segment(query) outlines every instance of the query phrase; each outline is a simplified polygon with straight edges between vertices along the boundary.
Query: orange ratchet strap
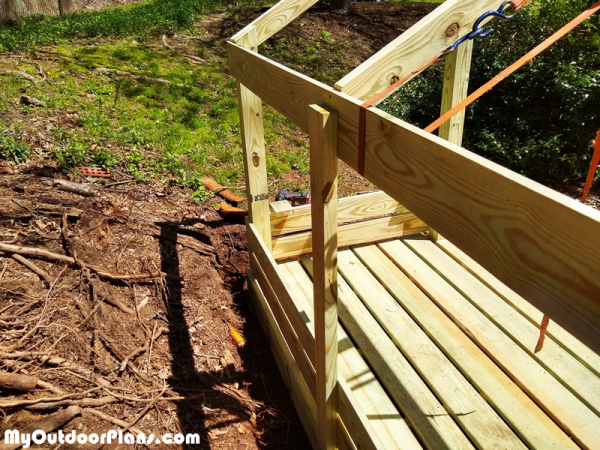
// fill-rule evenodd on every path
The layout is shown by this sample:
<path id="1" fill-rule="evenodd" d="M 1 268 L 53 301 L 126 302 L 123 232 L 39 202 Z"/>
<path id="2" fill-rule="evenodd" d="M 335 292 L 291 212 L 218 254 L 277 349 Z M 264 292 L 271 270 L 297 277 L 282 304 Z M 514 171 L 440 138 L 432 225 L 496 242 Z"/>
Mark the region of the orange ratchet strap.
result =
<path id="1" fill-rule="evenodd" d="M 595 142 L 595 148 L 590 167 L 586 181 L 584 191 L 582 197 L 581 202 L 585 204 L 591 185 L 599 163 L 600 163 L 600 130 L 599 130 L 596 137 Z"/>
<path id="2" fill-rule="evenodd" d="M 588 18 L 600 10 L 600 1 L 586 10 L 558 31 L 528 53 L 510 66 L 502 71 L 485 84 L 444 114 L 438 119 L 424 130 L 431 133 L 440 127 L 444 123 L 502 81 L 542 52 L 548 48 Z"/>

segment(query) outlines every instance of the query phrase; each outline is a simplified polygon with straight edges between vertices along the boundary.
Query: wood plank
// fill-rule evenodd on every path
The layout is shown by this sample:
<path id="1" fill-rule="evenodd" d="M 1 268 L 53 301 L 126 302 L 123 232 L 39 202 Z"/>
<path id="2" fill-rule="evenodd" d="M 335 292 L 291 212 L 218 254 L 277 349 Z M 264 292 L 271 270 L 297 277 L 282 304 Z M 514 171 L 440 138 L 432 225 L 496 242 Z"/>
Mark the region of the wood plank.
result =
<path id="1" fill-rule="evenodd" d="M 498 8 L 498 2 L 491 0 L 448 0 L 441 5 L 345 76 L 335 84 L 335 89 L 353 96 L 363 101 L 368 99 L 389 86 L 392 77 L 402 78 L 420 67 L 444 50 L 458 38 L 470 32 L 474 23 L 484 12 Z"/>
<path id="2" fill-rule="evenodd" d="M 250 219 L 255 225 L 267 248 L 271 249 L 270 217 L 268 193 L 266 159 L 264 136 L 262 103 L 260 98 L 242 84 L 237 82 L 238 93 L 239 113 L 242 142 L 247 201 Z M 243 47 L 256 50 L 256 30 L 252 25 L 238 42 Z"/>
<path id="3" fill-rule="evenodd" d="M 404 243 L 425 261 L 451 285 L 474 305 L 490 320 L 508 336 L 510 337 L 550 373 L 553 375 L 596 414 L 600 414 L 600 379 L 592 372 L 569 353 L 560 347 L 550 336 L 546 337 L 543 348 L 539 352 L 533 353 L 539 337 L 539 329 L 475 277 L 433 242 L 422 240 L 406 239 Z"/>
<path id="4" fill-rule="evenodd" d="M 521 295 L 593 350 L 600 353 L 600 285 L 600 212 L 595 210 L 457 146 L 449 143 L 376 109 L 370 108 L 366 114 L 365 176 L 425 222 L 442 234 L 508 286 Z M 228 42 L 230 73 L 305 131 L 307 127 L 307 109 L 310 104 L 327 103 L 338 111 L 339 133 L 338 156 L 351 167 L 357 169 L 359 101 Z"/>
<path id="5" fill-rule="evenodd" d="M 445 58 L 445 67 L 442 92 L 441 109 L 440 116 L 445 113 L 465 98 L 467 94 L 472 55 L 473 45 L 473 40 L 467 40 Z M 446 122 L 440 127 L 438 135 L 442 138 L 454 144 L 461 146 L 462 141 L 466 108 Z M 444 239 L 436 230 L 430 229 L 430 237 L 432 241 L 436 242 Z"/>
<path id="6" fill-rule="evenodd" d="M 495 449 L 500 448 L 523 449 L 527 448 L 435 344 L 377 280 L 350 249 L 338 251 L 339 270 L 357 295 L 407 359 L 478 448 L 483 449 Z"/>
<path id="7" fill-rule="evenodd" d="M 364 411 L 385 449 L 422 449 L 404 420 L 350 339 L 341 325 L 338 329 L 338 380 L 343 378 L 348 384 L 352 392 Z M 298 261 L 291 260 L 280 263 L 278 268 L 290 287 L 292 296 L 298 309 L 303 313 L 309 329 L 314 331 L 313 289 L 311 280 Z"/>
<path id="8" fill-rule="evenodd" d="M 474 306 L 404 244 L 400 240 L 395 240 L 378 245 L 410 278 L 417 285 L 493 360 L 551 417 L 581 446 L 589 450 L 600 448 L 600 419 L 563 385 L 540 365 L 524 350 L 504 333 Z"/>
<path id="9" fill-rule="evenodd" d="M 389 217 L 345 225 L 338 227 L 337 235 L 338 239 L 338 247 L 343 247 L 413 234 L 430 229 L 427 225 L 411 213 L 406 213 Z M 272 253 L 274 258 L 280 260 L 311 253 L 313 251 L 312 244 L 312 232 L 309 231 L 281 237 L 274 239 Z"/>
<path id="10" fill-rule="evenodd" d="M 280 201 L 270 202 L 269 205 L 271 212 L 271 217 L 276 217 L 278 218 L 287 216 L 293 214 L 293 208 L 288 200 L 284 200 Z"/>
<path id="11" fill-rule="evenodd" d="M 315 403 L 302 379 L 298 368 L 264 296 L 263 292 L 252 271 L 248 269 L 247 273 L 249 289 L 254 305 L 254 309 L 260 321 L 279 369 L 290 391 L 291 397 L 311 444 L 313 449 L 317 449 L 316 407 Z"/>
<path id="12" fill-rule="evenodd" d="M 355 397 L 350 387 L 343 377 L 339 377 L 336 387 L 338 391 L 337 397 L 338 399 L 338 411 L 341 428 L 346 430 L 352 442 L 352 447 L 359 449 L 370 450 L 384 449 L 384 448 L 375 430 L 369 421 L 364 412 L 361 405 Z"/>
<path id="13" fill-rule="evenodd" d="M 530 303 L 509 288 L 458 248 L 447 239 L 438 243 L 438 246 L 451 256 L 489 288 L 507 302 L 539 328 L 544 314 L 536 308 Z M 600 356 L 591 350 L 572 335 L 556 323 L 551 321 L 546 332 L 552 338 L 598 376 L 600 376 Z"/>
<path id="14" fill-rule="evenodd" d="M 361 220 L 394 214 L 399 214 L 409 212 L 395 200 L 382 191 L 338 199 L 338 208 L 337 215 L 338 225 Z M 283 234 L 297 232 L 311 229 L 310 205 L 304 205 L 292 208 L 290 215 L 282 216 L 281 214 L 271 213 L 271 232 L 272 236 L 277 236 Z"/>
<path id="15" fill-rule="evenodd" d="M 311 186 L 311 208 L 314 264 L 315 268 L 315 275 L 313 279 L 315 320 L 315 344 L 316 396 L 318 427 L 321 450 L 332 450 L 336 448 L 337 403 L 337 329 L 338 325 L 337 302 L 337 177 L 337 115 L 335 111 L 320 105 L 312 105 L 309 115 L 309 123 Z"/>
<path id="16" fill-rule="evenodd" d="M 268 11 L 260 16 L 251 23 L 230 38 L 234 42 L 239 43 L 252 28 L 256 28 L 257 40 L 257 46 L 261 44 L 290 23 L 319 0 L 282 0 L 269 9 Z"/>
<path id="17" fill-rule="evenodd" d="M 250 249 L 255 255 L 257 260 L 265 274 L 278 299 L 295 331 L 302 346 L 314 366 L 315 345 L 313 336 L 306 326 L 303 317 L 295 306 L 294 302 L 290 296 L 288 285 L 278 272 L 276 263 L 266 248 L 264 243 L 258 235 L 256 228 L 253 224 L 247 223 L 247 237 Z"/>
<path id="18" fill-rule="evenodd" d="M 445 58 L 445 66 L 440 115 L 442 115 L 466 98 L 467 95 L 473 48 L 473 40 L 467 40 Z M 461 147 L 462 142 L 466 109 L 463 109 L 440 127 L 438 135 L 442 138 Z"/>
<path id="19" fill-rule="evenodd" d="M 474 448 L 458 426 L 452 419 L 449 413 L 435 396 L 363 304 L 343 278 L 338 276 L 338 313 L 346 329 L 395 402 L 402 411 L 427 448 L 432 449 L 465 449 Z M 300 260 L 309 273 L 312 274 L 312 257 L 305 257 Z"/>
<path id="20" fill-rule="evenodd" d="M 387 290 L 431 338 L 481 394 L 495 409 L 530 448 L 578 448 L 560 428 L 503 373 L 436 305 L 375 245 L 354 247 L 353 251 Z"/>
<path id="21" fill-rule="evenodd" d="M 298 338 L 273 289 L 264 273 L 262 268 L 256 259 L 256 254 L 251 254 L 253 264 L 252 265 L 254 276 L 259 280 L 260 284 L 263 288 L 263 293 L 269 305 L 271 311 L 277 322 L 278 326 L 297 365 L 304 381 L 313 399 L 316 399 L 316 379 L 315 370 L 312 365 L 310 359 L 302 347 Z"/>

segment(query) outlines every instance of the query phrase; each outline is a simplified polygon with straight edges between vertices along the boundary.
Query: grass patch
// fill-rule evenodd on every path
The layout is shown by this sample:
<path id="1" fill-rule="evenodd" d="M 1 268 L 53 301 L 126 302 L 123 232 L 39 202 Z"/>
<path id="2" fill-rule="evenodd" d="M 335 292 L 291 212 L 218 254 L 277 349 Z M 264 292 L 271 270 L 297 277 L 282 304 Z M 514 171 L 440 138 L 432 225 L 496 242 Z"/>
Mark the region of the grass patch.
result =
<path id="1" fill-rule="evenodd" d="M 121 36 L 136 35 L 142 37 L 151 34 L 165 34 L 190 29 L 199 16 L 224 5 L 224 0 L 150 0 L 145 2 L 114 8 L 110 8 L 99 11 L 79 12 L 63 16 L 54 16 L 36 15 L 25 17 L 20 25 L 0 27 L 0 53 L 39 45 L 56 44 L 71 39 L 110 36 Z"/>

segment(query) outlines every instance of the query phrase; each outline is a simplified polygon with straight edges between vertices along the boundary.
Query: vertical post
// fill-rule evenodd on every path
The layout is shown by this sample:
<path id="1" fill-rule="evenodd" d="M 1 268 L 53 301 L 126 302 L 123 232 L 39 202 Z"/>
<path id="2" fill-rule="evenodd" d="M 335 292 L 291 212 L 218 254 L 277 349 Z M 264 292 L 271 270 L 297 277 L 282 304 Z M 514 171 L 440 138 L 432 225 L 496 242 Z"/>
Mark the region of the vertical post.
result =
<path id="1" fill-rule="evenodd" d="M 261 99 L 244 86 L 238 82 L 239 111 L 244 159 L 247 198 L 250 220 L 255 226 L 268 249 L 272 249 L 270 223 L 265 146 L 264 139 L 262 104 Z M 257 51 L 256 31 L 253 26 L 246 34 L 238 40 L 237 44 L 253 51 Z"/>
<path id="2" fill-rule="evenodd" d="M 473 46 L 473 40 L 468 40 L 463 43 L 453 52 L 446 56 L 442 98 L 441 105 L 441 114 L 445 113 L 461 101 L 467 96 Z M 439 136 L 450 142 L 460 146 L 462 142 L 465 114 L 466 110 L 463 110 L 442 125 L 439 130 Z M 430 237 L 434 242 L 444 238 L 434 230 L 430 228 Z"/>
<path id="3" fill-rule="evenodd" d="M 337 303 L 337 125 L 337 113 L 320 105 L 311 105 L 308 110 L 310 150 L 311 189 L 312 242 L 313 254 L 313 279 L 314 291 L 316 396 L 318 431 L 319 441 L 321 450 L 336 449 L 337 403 L 337 392 L 335 388 L 337 380 L 337 328 L 338 324 Z"/>
<path id="4" fill-rule="evenodd" d="M 0 0 L 0 10 L 2 10 L 5 17 L 5 23 L 16 23 L 20 22 L 20 18 L 17 12 L 14 0 Z"/>

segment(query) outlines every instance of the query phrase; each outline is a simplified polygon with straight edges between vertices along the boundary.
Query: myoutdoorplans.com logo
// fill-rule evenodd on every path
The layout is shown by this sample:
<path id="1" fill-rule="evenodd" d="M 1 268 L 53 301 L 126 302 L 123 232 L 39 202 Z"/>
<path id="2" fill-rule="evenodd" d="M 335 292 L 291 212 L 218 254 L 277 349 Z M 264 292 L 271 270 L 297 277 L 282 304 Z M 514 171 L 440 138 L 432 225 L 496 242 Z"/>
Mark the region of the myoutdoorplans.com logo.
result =
<path id="1" fill-rule="evenodd" d="M 6 430 L 4 436 L 4 444 L 18 444 L 27 449 L 33 443 L 38 445 L 48 443 L 52 445 L 57 444 L 72 444 L 77 443 L 82 445 L 87 443 L 96 444 L 110 444 L 114 442 L 121 444 L 158 444 L 162 443 L 167 444 L 200 444 L 200 434 L 183 434 L 179 433 L 174 435 L 168 434 L 155 437 L 153 433 L 146 437 L 145 433 L 140 433 L 136 436 L 131 433 L 124 433 L 121 431 L 110 430 L 106 433 L 99 435 L 95 433 L 78 433 L 74 430 L 65 434 L 61 429 L 56 433 L 47 433 L 42 430 L 37 430 L 32 433 L 21 433 L 17 430 Z"/>

